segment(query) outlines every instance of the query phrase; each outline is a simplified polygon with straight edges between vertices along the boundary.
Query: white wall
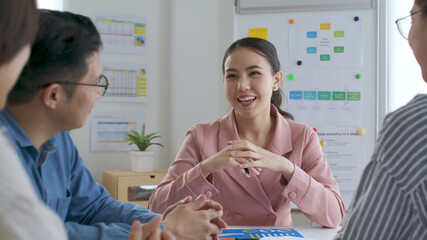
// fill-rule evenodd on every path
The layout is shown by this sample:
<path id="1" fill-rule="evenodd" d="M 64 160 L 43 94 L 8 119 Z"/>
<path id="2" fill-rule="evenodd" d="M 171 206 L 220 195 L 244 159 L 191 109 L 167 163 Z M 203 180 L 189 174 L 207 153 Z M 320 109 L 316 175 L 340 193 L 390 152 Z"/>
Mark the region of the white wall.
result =
<path id="1" fill-rule="evenodd" d="M 399 32 L 395 23 L 395 20 L 399 18 L 408 16 L 412 7 L 414 2 L 413 0 L 399 1 L 389 0 L 388 7 L 388 15 L 387 20 L 389 33 L 388 37 L 389 47 L 389 63 L 388 96 L 388 101 L 387 108 L 388 112 L 393 111 L 404 105 L 413 98 L 416 94 L 423 93 L 427 93 L 427 85 L 423 80 L 420 67 L 416 60 L 407 40 L 402 37 Z"/>
<path id="2" fill-rule="evenodd" d="M 102 53 L 101 58 L 105 61 L 147 63 L 150 72 L 149 83 L 149 103 L 114 103 L 98 102 L 93 111 L 128 111 L 141 110 L 146 112 L 146 116 L 148 131 L 160 131 L 162 136 L 160 140 L 166 148 L 155 147 L 151 149 L 156 151 L 155 168 L 167 168 L 174 159 L 181 145 L 187 131 L 193 124 L 212 121 L 228 112 L 229 107 L 223 93 L 220 67 L 224 51 L 232 41 L 233 25 L 233 1 L 225 0 L 214 1 L 208 0 L 137 0 L 115 1 L 94 0 L 90 1 L 78 0 L 64 0 L 63 11 L 70 11 L 92 17 L 94 12 L 106 12 L 147 15 L 148 19 L 148 37 L 147 41 L 148 49 L 148 55 L 137 55 Z M 90 152 L 90 123 L 88 119 L 85 126 L 80 129 L 73 130 L 71 134 L 86 165 L 98 182 L 102 182 L 102 171 L 109 169 L 130 169 L 130 158 L 128 152 Z"/>

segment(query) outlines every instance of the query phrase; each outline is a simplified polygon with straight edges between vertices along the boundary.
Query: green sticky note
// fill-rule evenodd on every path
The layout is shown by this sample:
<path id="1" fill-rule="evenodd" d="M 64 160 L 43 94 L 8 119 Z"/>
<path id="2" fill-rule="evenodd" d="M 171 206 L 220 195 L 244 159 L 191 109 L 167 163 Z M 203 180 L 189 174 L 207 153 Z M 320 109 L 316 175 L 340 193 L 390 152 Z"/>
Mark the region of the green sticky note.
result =
<path id="1" fill-rule="evenodd" d="M 344 92 L 333 92 L 332 95 L 332 99 L 336 101 L 344 101 L 346 98 L 346 93 Z"/>
<path id="2" fill-rule="evenodd" d="M 350 101 L 360 101 L 361 99 L 361 93 L 359 92 L 347 92 L 347 100 Z"/>
<path id="3" fill-rule="evenodd" d="M 330 61 L 330 55 L 328 54 L 321 54 L 320 57 L 320 61 Z"/>
<path id="4" fill-rule="evenodd" d="M 331 100 L 331 92 L 325 91 L 319 91 L 318 94 L 318 100 Z"/>
<path id="5" fill-rule="evenodd" d="M 334 49 L 334 53 L 344 53 L 344 46 L 335 46 Z"/>
<path id="6" fill-rule="evenodd" d="M 344 31 L 334 31 L 334 37 L 344 37 Z"/>

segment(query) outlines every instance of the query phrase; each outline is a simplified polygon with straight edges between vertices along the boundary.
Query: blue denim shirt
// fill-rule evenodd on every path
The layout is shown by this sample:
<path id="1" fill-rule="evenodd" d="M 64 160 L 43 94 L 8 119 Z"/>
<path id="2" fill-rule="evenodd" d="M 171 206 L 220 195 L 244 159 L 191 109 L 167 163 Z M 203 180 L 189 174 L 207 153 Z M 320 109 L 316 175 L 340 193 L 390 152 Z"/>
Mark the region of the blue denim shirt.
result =
<path id="1" fill-rule="evenodd" d="M 158 215 L 145 208 L 129 203 L 122 203 L 113 199 L 105 188 L 95 182 L 90 172 L 84 165 L 75 145 L 67 132 L 60 133 L 49 140 L 37 149 L 24 131 L 6 109 L 0 112 L 0 124 L 8 129 L 7 135 L 16 149 L 40 199 L 61 217 L 65 223 L 69 239 L 128 239 L 133 220 L 138 219 L 143 223 L 151 221 Z"/>

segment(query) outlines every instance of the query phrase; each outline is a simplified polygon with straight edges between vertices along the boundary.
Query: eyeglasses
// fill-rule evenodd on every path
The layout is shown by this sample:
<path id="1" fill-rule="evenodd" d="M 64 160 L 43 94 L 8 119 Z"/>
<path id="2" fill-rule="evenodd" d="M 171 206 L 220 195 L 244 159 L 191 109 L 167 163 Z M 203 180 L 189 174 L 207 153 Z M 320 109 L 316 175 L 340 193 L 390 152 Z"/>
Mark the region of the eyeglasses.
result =
<path id="1" fill-rule="evenodd" d="M 104 96 L 108 88 L 109 84 L 107 77 L 103 75 L 101 75 L 101 77 L 99 79 L 98 84 L 91 84 L 83 83 L 69 82 L 61 81 L 49 83 L 41 87 L 46 87 L 50 85 L 55 83 L 58 84 L 66 84 L 77 85 L 94 86 L 98 87 L 98 94 L 99 92 L 100 96 Z"/>
<path id="2" fill-rule="evenodd" d="M 414 12 L 407 16 L 402 18 L 397 19 L 395 22 L 399 31 L 403 38 L 408 39 L 408 36 L 412 25 L 412 21 L 411 16 L 412 16 L 421 12 L 425 10 L 426 9 L 421 9 L 421 10 Z"/>

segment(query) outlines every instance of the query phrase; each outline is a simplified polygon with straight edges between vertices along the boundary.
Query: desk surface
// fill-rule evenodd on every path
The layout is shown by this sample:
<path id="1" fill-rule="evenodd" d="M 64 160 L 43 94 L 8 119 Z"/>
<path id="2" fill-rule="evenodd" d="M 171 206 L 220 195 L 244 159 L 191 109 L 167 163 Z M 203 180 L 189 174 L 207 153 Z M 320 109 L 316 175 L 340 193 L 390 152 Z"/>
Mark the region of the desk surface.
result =
<path id="1" fill-rule="evenodd" d="M 339 229 L 340 228 L 333 228 L 313 227 L 294 226 L 290 228 L 292 228 L 299 232 L 300 233 L 306 238 L 316 240 L 329 240 L 333 239 Z"/>
<path id="2" fill-rule="evenodd" d="M 291 227 L 285 227 L 287 228 L 291 228 L 295 230 L 305 237 L 303 238 L 281 237 L 275 238 L 278 239 L 298 239 L 305 240 L 303 239 L 312 240 L 332 240 L 337 233 L 339 229 L 339 228 L 332 228 L 315 227 L 297 226 L 293 226 Z M 253 229 L 253 228 L 257 229 L 261 228 L 262 229 L 279 229 L 283 227 L 251 227 L 233 226 L 229 226 L 228 229 L 232 229 L 237 228 L 242 229 Z"/>

